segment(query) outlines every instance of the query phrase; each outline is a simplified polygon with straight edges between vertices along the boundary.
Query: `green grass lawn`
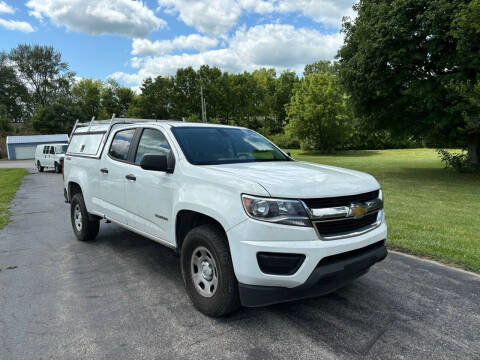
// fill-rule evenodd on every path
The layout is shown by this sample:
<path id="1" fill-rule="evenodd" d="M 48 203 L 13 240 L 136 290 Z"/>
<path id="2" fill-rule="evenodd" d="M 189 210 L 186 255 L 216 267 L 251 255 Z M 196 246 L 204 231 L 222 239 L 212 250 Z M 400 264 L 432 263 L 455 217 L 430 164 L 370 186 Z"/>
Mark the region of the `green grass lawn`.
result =
<path id="1" fill-rule="evenodd" d="M 21 183 L 23 176 L 29 173 L 24 169 L 0 169 L 0 230 L 7 225 L 9 218 L 9 213 L 8 209 L 11 201 L 19 187 Z"/>
<path id="2" fill-rule="evenodd" d="M 290 150 L 295 159 L 349 168 L 369 173 L 376 177 L 384 191 L 387 222 L 389 227 L 388 244 L 390 248 L 438 260 L 448 264 L 454 264 L 468 270 L 480 273 L 480 174 L 461 174 L 449 169 L 444 169 L 434 150 L 430 149 L 408 149 L 406 150 L 350 151 L 328 156 L 297 150 Z"/>

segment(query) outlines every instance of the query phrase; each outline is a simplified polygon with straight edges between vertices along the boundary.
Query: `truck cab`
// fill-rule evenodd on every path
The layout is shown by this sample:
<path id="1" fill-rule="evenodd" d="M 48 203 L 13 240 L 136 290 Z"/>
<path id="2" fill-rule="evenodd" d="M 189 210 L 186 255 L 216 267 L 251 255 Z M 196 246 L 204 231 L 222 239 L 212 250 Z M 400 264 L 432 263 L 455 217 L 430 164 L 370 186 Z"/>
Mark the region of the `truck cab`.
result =
<path id="1" fill-rule="evenodd" d="M 366 273 L 370 267 L 387 256 L 386 244 L 387 228 L 383 206 L 383 194 L 377 181 L 370 174 L 329 166 L 297 161 L 260 134 L 245 128 L 221 125 L 147 120 L 120 119 L 106 123 L 90 122 L 74 128 L 65 159 L 64 180 L 66 198 L 69 203 L 73 231 L 79 240 L 92 241 L 98 236 L 101 220 L 114 223 L 173 249 L 180 254 L 181 267 L 187 293 L 195 306 L 206 315 L 221 316 L 229 313 L 241 306 L 261 306 L 325 294 L 334 291 Z"/>

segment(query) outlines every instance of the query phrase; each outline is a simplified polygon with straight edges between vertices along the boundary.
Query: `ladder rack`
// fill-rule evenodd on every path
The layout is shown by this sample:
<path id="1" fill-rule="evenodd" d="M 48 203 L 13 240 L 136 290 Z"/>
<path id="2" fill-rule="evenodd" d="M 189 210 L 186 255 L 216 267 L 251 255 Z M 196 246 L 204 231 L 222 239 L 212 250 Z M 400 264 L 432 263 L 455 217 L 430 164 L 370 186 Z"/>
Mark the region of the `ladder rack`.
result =
<path id="1" fill-rule="evenodd" d="M 147 123 L 150 122 L 161 122 L 182 121 L 184 120 L 167 119 L 163 120 L 159 119 L 146 119 L 124 118 L 116 118 L 114 113 L 110 120 L 95 120 L 95 116 L 88 122 L 79 122 L 79 120 L 76 121 L 74 126 L 70 135 L 70 140 L 77 129 L 81 127 L 87 127 L 89 132 L 92 125 L 109 125 L 108 129 L 105 130 L 106 134 L 109 135 L 111 129 L 114 125 L 121 124 Z"/>

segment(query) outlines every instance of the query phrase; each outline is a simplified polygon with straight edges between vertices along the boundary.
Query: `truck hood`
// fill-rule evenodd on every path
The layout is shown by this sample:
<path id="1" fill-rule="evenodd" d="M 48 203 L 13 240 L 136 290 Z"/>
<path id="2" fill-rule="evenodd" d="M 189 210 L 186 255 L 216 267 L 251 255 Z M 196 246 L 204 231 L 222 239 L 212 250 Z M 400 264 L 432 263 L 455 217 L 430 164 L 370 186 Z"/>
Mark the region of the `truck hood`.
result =
<path id="1" fill-rule="evenodd" d="M 210 169 L 230 174 L 235 177 L 256 182 L 264 188 L 273 197 L 296 198 L 311 198 L 353 195 L 376 190 L 380 188 L 378 182 L 369 174 L 337 167 L 323 165 L 305 162 L 293 161 L 285 161 L 277 162 L 259 162 L 216 165 L 206 166 Z"/>

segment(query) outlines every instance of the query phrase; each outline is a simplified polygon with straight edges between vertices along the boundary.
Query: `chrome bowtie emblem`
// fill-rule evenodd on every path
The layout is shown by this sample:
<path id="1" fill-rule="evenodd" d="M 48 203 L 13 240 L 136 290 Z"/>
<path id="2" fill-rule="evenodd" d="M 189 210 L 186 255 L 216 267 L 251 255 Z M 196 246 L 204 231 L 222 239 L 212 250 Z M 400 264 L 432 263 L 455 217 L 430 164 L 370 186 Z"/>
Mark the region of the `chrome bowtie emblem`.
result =
<path id="1" fill-rule="evenodd" d="M 363 203 L 354 203 L 350 204 L 348 215 L 349 217 L 360 218 L 364 216 L 367 213 L 368 209 L 368 205 Z"/>

